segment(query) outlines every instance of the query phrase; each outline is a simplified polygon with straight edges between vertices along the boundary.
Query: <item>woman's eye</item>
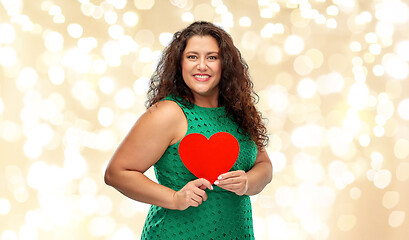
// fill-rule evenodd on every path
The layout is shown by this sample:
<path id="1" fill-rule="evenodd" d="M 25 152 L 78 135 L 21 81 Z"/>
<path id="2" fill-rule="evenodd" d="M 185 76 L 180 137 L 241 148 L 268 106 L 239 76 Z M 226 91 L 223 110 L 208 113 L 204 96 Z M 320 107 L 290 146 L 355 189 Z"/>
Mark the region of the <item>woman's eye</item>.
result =
<path id="1" fill-rule="evenodd" d="M 190 55 L 186 57 L 189 59 L 196 59 L 197 57 L 193 55 Z"/>
<path id="2" fill-rule="evenodd" d="M 218 59 L 217 58 L 216 56 L 210 56 L 209 59 L 214 60 Z"/>

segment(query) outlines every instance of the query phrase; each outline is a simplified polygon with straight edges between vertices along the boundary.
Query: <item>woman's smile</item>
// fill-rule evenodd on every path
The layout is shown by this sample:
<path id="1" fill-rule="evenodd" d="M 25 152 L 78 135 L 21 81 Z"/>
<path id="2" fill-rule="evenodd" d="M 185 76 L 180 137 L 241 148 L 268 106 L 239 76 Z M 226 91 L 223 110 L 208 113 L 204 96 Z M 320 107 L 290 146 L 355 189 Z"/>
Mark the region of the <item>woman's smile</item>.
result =
<path id="1" fill-rule="evenodd" d="M 207 74 L 197 74 L 193 75 L 197 81 L 199 81 L 204 82 L 209 80 L 211 76 Z"/>

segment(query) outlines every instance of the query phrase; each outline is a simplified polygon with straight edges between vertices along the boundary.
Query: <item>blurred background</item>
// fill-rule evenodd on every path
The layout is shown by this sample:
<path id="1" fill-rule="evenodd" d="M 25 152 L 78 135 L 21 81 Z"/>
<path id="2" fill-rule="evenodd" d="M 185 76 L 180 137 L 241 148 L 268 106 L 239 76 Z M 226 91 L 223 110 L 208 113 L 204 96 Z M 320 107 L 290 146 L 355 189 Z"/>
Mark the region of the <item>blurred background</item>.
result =
<path id="1" fill-rule="evenodd" d="M 252 197 L 255 239 L 408 239 L 409 233 L 409 63 L 409 3 L 405 0 L 260 0 L 256 1 L 234 0 L 77 0 L 0 0 L 0 240 L 96 239 L 123 240 L 139 239 L 149 205 L 130 200 L 103 182 L 104 170 L 115 149 L 133 124 L 144 111 L 148 81 L 163 50 L 174 33 L 196 20 L 207 20 L 215 23 L 229 32 L 248 63 L 260 100 L 257 106 L 266 119 L 270 136 L 268 151 L 274 167 L 274 179 L 262 193 Z M 146 174 L 155 179 L 151 168 Z"/>

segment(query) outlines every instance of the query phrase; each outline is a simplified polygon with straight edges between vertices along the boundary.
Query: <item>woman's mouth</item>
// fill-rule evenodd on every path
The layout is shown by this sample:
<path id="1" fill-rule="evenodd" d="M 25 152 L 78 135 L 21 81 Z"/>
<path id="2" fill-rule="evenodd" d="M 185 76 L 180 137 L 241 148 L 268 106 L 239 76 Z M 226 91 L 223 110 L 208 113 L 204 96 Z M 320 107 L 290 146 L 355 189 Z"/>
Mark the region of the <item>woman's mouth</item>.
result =
<path id="1" fill-rule="evenodd" d="M 197 74 L 193 75 L 196 80 L 199 81 L 206 81 L 210 79 L 210 75 L 204 74 Z"/>

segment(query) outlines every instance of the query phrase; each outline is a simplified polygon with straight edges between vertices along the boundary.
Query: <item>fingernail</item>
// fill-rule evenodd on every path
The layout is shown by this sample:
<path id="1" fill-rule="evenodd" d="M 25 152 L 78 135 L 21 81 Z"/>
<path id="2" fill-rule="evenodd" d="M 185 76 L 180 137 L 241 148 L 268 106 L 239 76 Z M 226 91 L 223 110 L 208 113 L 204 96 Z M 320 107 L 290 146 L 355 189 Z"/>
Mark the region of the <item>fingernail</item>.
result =
<path id="1" fill-rule="evenodd" d="M 221 180 L 222 178 L 222 176 L 219 176 L 218 179 Z"/>
<path id="2" fill-rule="evenodd" d="M 220 184 L 218 183 L 220 182 L 216 180 L 214 183 L 216 185 Z"/>
<path id="3" fill-rule="evenodd" d="M 213 186 L 210 186 L 210 189 L 213 190 Z"/>

